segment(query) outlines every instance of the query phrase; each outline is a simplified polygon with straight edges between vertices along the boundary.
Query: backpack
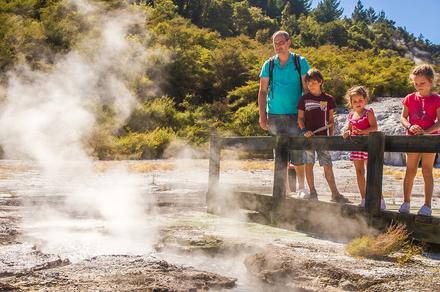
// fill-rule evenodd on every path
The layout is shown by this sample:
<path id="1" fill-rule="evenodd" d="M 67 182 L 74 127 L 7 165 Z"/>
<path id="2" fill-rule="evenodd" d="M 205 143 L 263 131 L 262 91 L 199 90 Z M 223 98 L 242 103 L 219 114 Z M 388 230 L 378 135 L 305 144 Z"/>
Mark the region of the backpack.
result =
<path id="1" fill-rule="evenodd" d="M 299 81 L 301 92 L 303 92 L 303 87 L 301 75 L 301 68 L 299 55 L 294 53 L 289 53 L 293 55 L 295 67 L 299 75 L 300 83 Z M 272 84 L 274 64 L 274 56 L 272 56 L 269 61 L 269 87 L 271 88 L 271 92 L 273 92 Z"/>

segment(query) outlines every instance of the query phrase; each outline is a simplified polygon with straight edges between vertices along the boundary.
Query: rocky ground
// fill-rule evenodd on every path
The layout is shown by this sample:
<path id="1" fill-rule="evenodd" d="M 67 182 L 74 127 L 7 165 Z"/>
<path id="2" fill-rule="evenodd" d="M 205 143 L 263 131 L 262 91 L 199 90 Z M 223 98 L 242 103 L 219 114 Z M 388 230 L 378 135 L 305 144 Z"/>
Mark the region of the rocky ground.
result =
<path id="1" fill-rule="evenodd" d="M 34 163 L 15 161 L 0 161 L 0 291 L 91 291 L 194 291 L 213 290 L 256 291 L 385 291 L 395 290 L 432 291 L 440 286 L 440 254 L 427 253 L 417 256 L 410 262 L 402 266 L 392 257 L 376 260 L 357 259 L 346 255 L 344 242 L 242 221 L 245 217 L 238 213 L 236 218 L 221 218 L 206 213 L 204 199 L 207 177 L 207 161 L 107 162 L 96 163 L 96 168 L 103 173 L 115 165 L 124 165 L 143 178 L 139 187 L 143 196 L 149 198 L 144 210 L 147 216 L 137 223 L 138 228 L 122 234 L 93 212 L 78 212 L 62 192 L 73 189 L 72 185 L 60 188 L 61 182 L 47 181 Z M 229 187 L 270 192 L 272 175 L 270 160 L 241 164 L 222 162 L 221 182 Z M 357 198 L 352 166 L 347 162 L 337 162 L 334 166 L 340 190 L 356 202 Z M 384 184 L 386 199 L 391 207 L 400 203 L 401 168 L 392 168 L 386 174 Z M 322 199 L 326 199 L 327 189 L 323 181 L 321 168 L 317 167 L 317 186 Z M 41 210 L 58 210 L 58 217 L 51 216 L 41 217 L 33 216 Z M 417 177 L 415 193 L 416 201 L 421 199 L 421 179 Z M 439 191 L 436 185 L 435 204 L 439 207 Z M 72 180 L 73 186 L 79 182 Z"/>

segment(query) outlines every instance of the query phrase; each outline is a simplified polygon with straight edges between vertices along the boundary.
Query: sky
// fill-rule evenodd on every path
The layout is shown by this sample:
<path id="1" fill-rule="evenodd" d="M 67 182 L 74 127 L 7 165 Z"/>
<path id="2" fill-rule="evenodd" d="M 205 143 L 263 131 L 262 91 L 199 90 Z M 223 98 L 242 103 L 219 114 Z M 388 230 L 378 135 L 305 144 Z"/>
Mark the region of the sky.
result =
<path id="1" fill-rule="evenodd" d="M 417 37 L 421 34 L 430 41 L 435 44 L 440 44 L 440 24 L 439 20 L 440 14 L 440 0 L 361 0 L 365 8 L 371 7 L 378 12 L 383 10 L 388 19 L 390 19 L 396 22 L 396 26 L 405 27 L 408 32 L 412 33 Z M 357 1 L 358 0 L 340 0 L 341 6 L 344 10 L 344 16 L 351 16 Z M 321 1 L 319 0 L 313 0 L 313 8 Z"/>

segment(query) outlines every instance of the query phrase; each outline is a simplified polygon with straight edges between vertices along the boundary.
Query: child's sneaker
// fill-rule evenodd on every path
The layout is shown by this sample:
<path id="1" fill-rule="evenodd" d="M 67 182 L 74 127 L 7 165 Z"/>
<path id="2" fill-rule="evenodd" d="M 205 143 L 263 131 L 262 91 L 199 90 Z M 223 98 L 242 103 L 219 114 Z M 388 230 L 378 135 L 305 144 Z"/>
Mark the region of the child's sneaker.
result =
<path id="1" fill-rule="evenodd" d="M 431 208 L 426 205 L 424 205 L 419 209 L 418 214 L 419 215 L 426 216 L 430 216 L 432 215 L 432 211 Z"/>
<path id="2" fill-rule="evenodd" d="M 308 199 L 310 198 L 310 194 L 304 189 L 299 189 L 297 192 L 297 196 L 302 199 Z"/>
<path id="3" fill-rule="evenodd" d="M 380 209 L 383 210 L 387 209 L 386 208 L 386 204 L 384 199 L 381 199 L 380 205 Z"/>
<path id="4" fill-rule="evenodd" d="M 385 210 L 386 208 L 386 204 L 384 200 L 385 199 L 381 199 L 380 208 L 381 210 Z M 358 206 L 362 208 L 365 208 L 365 199 L 362 199 L 359 205 Z"/>
<path id="5" fill-rule="evenodd" d="M 399 211 L 399 213 L 409 214 L 410 212 L 410 203 L 406 202 L 405 202 L 400 206 Z"/>

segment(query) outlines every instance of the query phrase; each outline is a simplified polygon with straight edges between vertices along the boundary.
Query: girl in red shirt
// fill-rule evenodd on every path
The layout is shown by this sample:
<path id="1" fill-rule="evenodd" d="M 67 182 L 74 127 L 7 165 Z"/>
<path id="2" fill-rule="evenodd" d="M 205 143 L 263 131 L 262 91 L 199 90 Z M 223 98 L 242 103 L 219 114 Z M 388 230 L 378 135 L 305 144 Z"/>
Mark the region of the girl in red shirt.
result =
<path id="1" fill-rule="evenodd" d="M 432 66 L 425 63 L 414 68 L 410 76 L 417 91 L 408 95 L 402 100 L 403 108 L 401 116 L 401 123 L 407 130 L 407 135 L 414 135 L 437 134 L 440 127 L 440 96 L 431 91 L 436 81 L 436 74 Z M 421 159 L 422 166 L 422 170 L 425 186 L 424 192 L 425 196 L 425 202 L 418 212 L 419 215 L 432 216 L 431 204 L 433 191 L 433 166 L 435 158 L 435 153 L 407 153 L 407 167 L 403 184 L 404 190 L 404 201 L 399 210 L 400 213 L 410 213 L 410 207 L 411 193 L 418 166 Z"/>

